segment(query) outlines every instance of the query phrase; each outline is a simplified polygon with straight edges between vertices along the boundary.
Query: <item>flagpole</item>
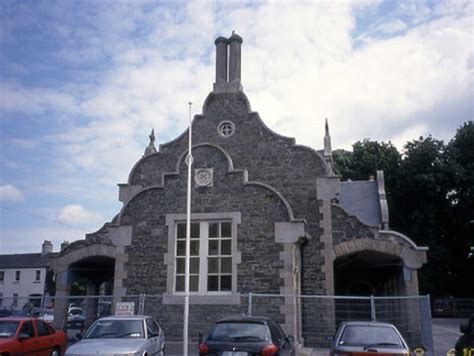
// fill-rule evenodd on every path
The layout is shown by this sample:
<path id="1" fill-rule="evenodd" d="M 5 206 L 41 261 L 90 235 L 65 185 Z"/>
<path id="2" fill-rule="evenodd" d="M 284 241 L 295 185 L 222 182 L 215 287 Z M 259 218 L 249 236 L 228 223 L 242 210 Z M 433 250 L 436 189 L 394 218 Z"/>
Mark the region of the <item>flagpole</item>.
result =
<path id="1" fill-rule="evenodd" d="M 189 141 L 187 161 L 188 169 L 187 194 L 187 202 L 186 225 L 186 236 L 185 259 L 185 293 L 184 314 L 183 337 L 183 355 L 188 356 L 188 332 L 189 310 L 189 298 L 190 276 L 189 278 L 190 270 L 190 244 L 191 222 L 191 167 L 193 162 L 192 151 L 192 120 L 191 113 L 192 103 L 188 101 L 189 109 Z"/>

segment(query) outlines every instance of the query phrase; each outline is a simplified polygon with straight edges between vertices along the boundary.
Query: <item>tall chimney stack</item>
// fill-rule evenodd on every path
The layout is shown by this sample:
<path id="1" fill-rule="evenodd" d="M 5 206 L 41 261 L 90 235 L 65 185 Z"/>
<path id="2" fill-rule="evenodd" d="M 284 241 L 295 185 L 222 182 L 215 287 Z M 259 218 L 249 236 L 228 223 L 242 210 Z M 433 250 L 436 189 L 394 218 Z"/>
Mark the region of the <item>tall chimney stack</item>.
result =
<path id="1" fill-rule="evenodd" d="M 233 31 L 232 35 L 229 39 L 230 54 L 229 63 L 229 82 L 239 82 L 240 84 L 241 78 L 241 45 L 243 41 L 242 38 Z"/>
<path id="2" fill-rule="evenodd" d="M 42 250 L 41 254 L 44 255 L 48 254 L 53 252 L 53 246 L 51 241 L 45 240 L 44 241 L 42 245 Z"/>
<path id="3" fill-rule="evenodd" d="M 243 41 L 241 37 L 233 31 L 231 37 L 227 39 L 223 37 L 219 37 L 215 40 L 216 50 L 216 81 L 213 88 L 213 93 L 229 93 L 242 91 L 241 80 L 241 45 Z"/>
<path id="4" fill-rule="evenodd" d="M 221 36 L 215 40 L 216 50 L 216 83 L 220 83 L 227 82 L 227 39 Z"/>

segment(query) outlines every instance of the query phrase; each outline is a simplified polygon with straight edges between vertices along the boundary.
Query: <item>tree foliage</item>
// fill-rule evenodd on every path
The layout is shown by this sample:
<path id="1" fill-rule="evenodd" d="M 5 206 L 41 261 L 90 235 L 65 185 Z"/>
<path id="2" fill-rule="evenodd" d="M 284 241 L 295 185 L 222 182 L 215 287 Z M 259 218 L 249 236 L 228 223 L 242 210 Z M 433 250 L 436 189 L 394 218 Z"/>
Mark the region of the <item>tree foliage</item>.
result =
<path id="1" fill-rule="evenodd" d="M 390 211 L 390 224 L 392 229 L 402 232 L 414 240 L 419 246 L 429 246 L 428 262 L 422 269 L 420 275 L 420 292 L 435 295 L 449 295 L 474 297 L 474 293 L 469 282 L 474 274 L 474 256 L 469 257 L 470 247 L 474 247 L 474 124 L 470 120 L 459 128 L 454 138 L 447 144 L 430 136 L 409 142 L 404 146 L 403 155 L 392 145 L 388 143 L 365 140 L 354 143 L 352 152 L 340 150 L 334 151 L 335 170 L 343 179 L 364 180 L 380 169 L 384 170 L 387 194 Z"/>

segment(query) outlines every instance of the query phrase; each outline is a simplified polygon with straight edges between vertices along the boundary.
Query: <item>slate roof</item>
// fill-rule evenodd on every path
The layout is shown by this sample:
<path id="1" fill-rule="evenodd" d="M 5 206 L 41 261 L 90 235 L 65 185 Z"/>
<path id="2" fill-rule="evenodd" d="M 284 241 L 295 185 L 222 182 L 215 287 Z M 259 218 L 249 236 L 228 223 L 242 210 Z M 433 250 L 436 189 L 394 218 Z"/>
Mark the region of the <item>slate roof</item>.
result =
<path id="1" fill-rule="evenodd" d="M 42 255 L 41 253 L 29 253 L 25 254 L 16 254 L 0 255 L 0 269 L 28 268 L 45 268 L 49 267 L 49 260 L 57 254 L 55 253 L 50 253 L 46 255 Z"/>
<path id="2" fill-rule="evenodd" d="M 380 202 L 378 192 L 378 186 L 377 181 L 348 181 L 344 182 L 341 182 L 341 192 L 337 197 L 341 206 L 351 215 L 358 217 L 360 221 L 368 225 L 374 226 L 381 225 L 381 217 Z"/>

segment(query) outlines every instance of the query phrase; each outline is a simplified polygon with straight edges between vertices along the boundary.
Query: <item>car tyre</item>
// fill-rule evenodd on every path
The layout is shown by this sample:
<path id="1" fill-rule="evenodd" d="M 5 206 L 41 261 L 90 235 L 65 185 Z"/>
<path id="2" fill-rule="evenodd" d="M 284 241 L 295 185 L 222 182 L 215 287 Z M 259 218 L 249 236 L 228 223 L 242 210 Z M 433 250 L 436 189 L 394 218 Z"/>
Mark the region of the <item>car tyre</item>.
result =
<path id="1" fill-rule="evenodd" d="M 61 354 L 59 348 L 55 347 L 52 351 L 50 355 L 53 356 L 61 356 Z"/>

